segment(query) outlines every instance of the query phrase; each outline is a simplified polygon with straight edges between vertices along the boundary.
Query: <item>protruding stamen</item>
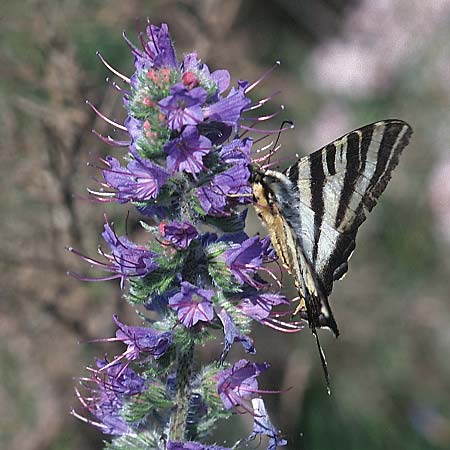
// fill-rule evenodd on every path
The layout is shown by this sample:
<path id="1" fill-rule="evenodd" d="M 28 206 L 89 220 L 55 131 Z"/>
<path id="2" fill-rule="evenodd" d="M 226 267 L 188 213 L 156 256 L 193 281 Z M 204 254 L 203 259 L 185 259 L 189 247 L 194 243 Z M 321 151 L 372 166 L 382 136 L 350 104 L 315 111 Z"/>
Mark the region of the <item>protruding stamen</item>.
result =
<path id="1" fill-rule="evenodd" d="M 274 161 L 270 163 L 268 163 L 260 167 L 264 170 L 277 165 L 287 162 L 292 162 L 292 157 L 284 157 L 286 158 L 281 158 L 276 161 Z"/>
<path id="2" fill-rule="evenodd" d="M 273 146 L 274 141 L 272 139 L 272 141 L 263 147 L 259 149 L 256 150 L 257 155 L 258 154 L 263 152 L 269 148 Z M 259 141 L 264 138 L 259 138 L 258 141 Z"/>
<path id="3" fill-rule="evenodd" d="M 147 23 L 150 29 L 151 38 L 157 54 L 161 53 L 160 52 L 159 48 L 158 48 L 156 40 L 154 36 L 153 31 L 151 24 L 151 22 L 149 18 L 147 18 Z"/>
<path id="4" fill-rule="evenodd" d="M 125 82 L 129 84 L 130 84 L 131 80 L 127 77 L 119 72 L 110 65 L 104 58 L 101 54 L 101 53 L 97 51 L 96 54 L 104 65 L 113 73 Z"/>
<path id="5" fill-rule="evenodd" d="M 127 132 L 128 131 L 126 127 L 115 122 L 107 117 L 103 114 L 88 100 L 86 100 L 86 104 L 88 104 L 98 116 L 111 125 L 120 129 Z"/>
<path id="6" fill-rule="evenodd" d="M 256 103 L 251 105 L 246 108 L 243 109 L 243 112 L 257 109 L 261 107 L 266 103 L 272 99 L 274 97 L 280 94 L 281 92 L 281 90 L 275 92 L 269 96 L 265 98 L 260 100 Z"/>
<path id="7" fill-rule="evenodd" d="M 294 124 L 292 124 L 284 128 L 273 130 L 269 130 L 257 129 L 252 127 L 248 127 L 241 125 L 240 128 L 244 130 L 258 133 L 275 134 L 295 128 Z"/>
<path id="8" fill-rule="evenodd" d="M 246 94 L 250 91 L 260 83 L 270 74 L 282 63 L 280 61 L 276 61 L 274 65 L 269 69 L 257 80 L 252 84 L 246 88 L 244 92 Z"/>
<path id="9" fill-rule="evenodd" d="M 105 82 L 112 86 L 115 89 L 119 92 L 123 93 L 125 91 L 119 85 L 108 77 L 106 77 L 105 80 Z"/>
<path id="10" fill-rule="evenodd" d="M 284 106 L 282 105 L 281 104 L 280 110 L 268 115 L 264 116 L 249 118 L 251 117 L 242 117 L 241 121 L 242 120 L 253 120 L 259 122 L 266 121 L 271 119 L 275 117 L 279 114 L 284 110 Z"/>
<path id="11" fill-rule="evenodd" d="M 272 156 L 281 148 L 281 144 L 280 144 L 269 152 L 269 153 L 261 157 L 256 159 L 252 159 L 252 162 L 260 163 L 268 159 Z"/>
<path id="12" fill-rule="evenodd" d="M 67 272 L 68 275 L 76 279 L 77 280 L 85 282 L 91 282 L 108 281 L 117 279 L 122 277 L 122 275 L 120 274 L 113 275 L 106 277 L 101 277 L 97 278 L 93 277 L 84 277 L 80 275 L 73 272 Z"/>
<path id="13" fill-rule="evenodd" d="M 138 56 L 142 56 L 142 52 L 132 43 L 126 35 L 125 31 L 123 31 L 122 34 L 122 36 L 125 41 L 131 50 L 133 54 Z"/>
<path id="14" fill-rule="evenodd" d="M 284 332 L 287 333 L 295 333 L 301 331 L 305 327 L 300 327 L 292 326 L 288 323 L 286 322 L 282 322 L 275 319 L 266 319 L 263 321 L 265 325 L 278 331 Z"/>
<path id="15" fill-rule="evenodd" d="M 106 137 L 101 134 L 94 129 L 92 131 L 93 135 L 94 134 L 101 140 L 105 143 L 112 146 L 123 147 L 127 147 L 132 144 L 131 143 L 131 139 L 130 141 L 122 141 L 113 139 L 110 135 L 106 136 Z"/>

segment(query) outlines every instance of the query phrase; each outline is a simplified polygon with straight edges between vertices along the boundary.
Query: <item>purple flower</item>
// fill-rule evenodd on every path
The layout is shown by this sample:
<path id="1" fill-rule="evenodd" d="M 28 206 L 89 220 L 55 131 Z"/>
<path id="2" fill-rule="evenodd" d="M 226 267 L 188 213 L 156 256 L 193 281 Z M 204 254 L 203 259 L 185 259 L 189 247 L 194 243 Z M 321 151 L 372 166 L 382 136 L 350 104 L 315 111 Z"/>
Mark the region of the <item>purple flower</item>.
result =
<path id="1" fill-rule="evenodd" d="M 118 160 L 108 155 L 105 160 L 110 168 L 103 170 L 103 176 L 108 186 L 115 190 L 115 195 L 120 203 L 125 203 L 129 201 L 144 202 L 155 198 L 159 195 L 160 187 L 168 180 L 169 174 L 160 167 L 148 160 L 140 158 L 134 160 L 129 163 L 126 169 L 121 166 Z M 95 194 L 101 198 L 106 196 L 110 196 L 110 193 L 105 193 L 99 192 Z"/>
<path id="2" fill-rule="evenodd" d="M 179 223 L 181 222 L 173 222 L 167 224 L 161 221 L 160 227 L 160 231 L 165 240 L 169 242 L 174 245 L 177 249 L 182 250 L 186 249 L 190 245 L 191 241 L 198 237 L 198 232 L 194 226 L 187 222 Z"/>
<path id="3" fill-rule="evenodd" d="M 219 446 L 213 445 L 206 445 L 196 442 L 179 442 L 169 441 L 167 444 L 166 450 L 232 450 L 230 449 Z"/>
<path id="4" fill-rule="evenodd" d="M 203 210 L 209 215 L 218 216 L 225 216 L 229 215 L 228 209 L 234 204 L 250 202 L 251 188 L 249 182 L 250 173 L 248 167 L 242 164 L 236 164 L 227 170 L 214 176 L 210 183 L 197 189 L 196 193 Z"/>
<path id="5" fill-rule="evenodd" d="M 274 257 L 273 250 L 270 245 L 270 239 L 267 237 L 261 240 L 258 236 L 250 238 L 228 250 L 224 254 L 227 265 L 240 284 L 246 283 L 255 288 L 260 288 L 261 284 L 254 279 L 253 275 L 262 267 L 263 263 Z"/>
<path id="6" fill-rule="evenodd" d="M 250 151 L 252 144 L 252 139 L 246 139 L 242 140 L 236 139 L 231 142 L 223 146 L 219 153 L 221 160 L 226 164 L 232 166 L 224 171 L 215 175 L 207 185 L 199 187 L 196 192 L 200 203 L 203 209 L 207 214 L 215 216 L 224 216 L 229 215 L 228 211 L 233 205 L 246 203 L 251 201 L 251 187 L 249 182 L 250 174 L 248 166 L 250 162 Z"/>
<path id="7" fill-rule="evenodd" d="M 128 346 L 127 350 L 121 355 L 129 360 L 136 360 L 140 358 L 142 353 L 153 356 L 157 359 L 166 353 L 173 340 L 173 336 L 171 332 L 166 332 L 160 333 L 148 327 L 137 327 L 125 325 L 119 321 L 115 314 L 114 320 L 119 329 L 116 332 L 116 340 L 120 340 Z"/>
<path id="8" fill-rule="evenodd" d="M 202 208 L 207 214 L 214 216 L 226 216 L 230 214 L 226 210 L 227 200 L 226 196 L 221 192 L 219 187 L 211 182 L 211 183 L 206 186 L 202 186 L 196 190 L 196 193 Z"/>
<path id="9" fill-rule="evenodd" d="M 82 277 L 72 273 L 74 277 L 83 281 L 103 281 L 115 279 L 120 279 L 121 288 L 123 288 L 126 278 L 131 277 L 144 277 L 159 267 L 158 263 L 155 260 L 157 254 L 146 249 L 145 247 L 137 245 L 132 242 L 125 236 L 118 237 L 113 228 L 108 222 L 106 222 L 102 236 L 111 248 L 111 254 L 104 253 L 100 248 L 99 252 L 108 262 L 102 262 L 86 256 L 70 247 L 67 249 L 77 255 L 94 266 L 113 274 L 107 277 L 95 278 Z"/>
<path id="10" fill-rule="evenodd" d="M 147 42 L 143 41 L 143 51 L 134 46 L 126 37 L 126 40 L 132 51 L 135 61 L 135 66 L 137 70 L 146 69 L 153 67 L 157 68 L 166 67 L 171 67 L 176 68 L 178 64 L 176 58 L 175 52 L 168 31 L 168 26 L 164 23 L 159 27 L 149 24 L 147 27 L 146 32 L 149 40 Z"/>
<path id="11" fill-rule="evenodd" d="M 254 422 L 253 431 L 248 440 L 252 440 L 261 435 L 265 435 L 269 437 L 269 444 L 266 450 L 276 450 L 279 446 L 283 446 L 287 445 L 287 440 L 280 437 L 279 432 L 275 428 L 271 422 L 265 407 L 264 401 L 260 398 L 252 398 L 252 404 L 254 411 Z"/>
<path id="12" fill-rule="evenodd" d="M 132 369 L 125 364 L 117 363 L 111 363 L 104 359 L 98 359 L 96 363 L 98 368 L 100 369 L 97 375 L 106 373 L 108 381 L 108 386 L 104 387 L 116 396 L 135 395 L 143 391 L 145 386 L 145 381 Z"/>
<path id="13" fill-rule="evenodd" d="M 270 315 L 273 307 L 289 303 L 285 296 L 279 294 L 267 293 L 261 293 L 255 292 L 254 294 L 247 296 L 240 301 L 239 308 L 244 314 L 263 324 Z"/>
<path id="14" fill-rule="evenodd" d="M 256 351 L 251 338 L 242 334 L 230 316 L 225 309 L 221 309 L 217 314 L 217 315 L 222 323 L 224 331 L 224 349 L 221 356 L 221 361 L 224 361 L 231 347 L 234 342 L 241 342 L 246 352 L 252 354 L 256 353 Z"/>
<path id="15" fill-rule="evenodd" d="M 237 406 L 243 406 L 247 411 L 246 401 L 259 395 L 258 385 L 256 377 L 269 368 L 268 363 L 259 364 L 250 362 L 244 359 L 238 360 L 233 366 L 218 373 L 217 378 L 218 382 L 217 387 L 218 393 L 225 408 L 230 409 Z"/>
<path id="16" fill-rule="evenodd" d="M 168 67 L 176 68 L 178 65 L 176 58 L 175 53 L 170 37 L 167 24 L 164 23 L 159 27 L 149 24 L 146 31 L 149 40 L 145 46 L 145 50 L 148 55 L 153 58 L 154 68 Z"/>
<path id="17" fill-rule="evenodd" d="M 188 282 L 181 282 L 181 291 L 173 296 L 169 300 L 169 306 L 177 312 L 179 320 L 187 327 L 193 327 L 198 321 L 209 322 L 214 318 L 214 312 L 211 300 L 214 294 L 214 290 L 209 290 L 201 289 Z"/>
<path id="18" fill-rule="evenodd" d="M 111 248 L 111 255 L 103 254 L 109 260 L 112 265 L 112 270 L 117 273 L 111 278 L 121 278 L 121 287 L 123 287 L 126 277 L 143 277 L 158 268 L 158 264 L 155 262 L 156 254 L 146 249 L 145 247 L 134 244 L 125 236 L 119 237 L 108 223 L 105 223 L 104 227 L 105 231 L 101 235 Z"/>
<path id="19" fill-rule="evenodd" d="M 98 369 L 90 369 L 91 377 L 84 380 L 89 391 L 88 396 L 84 398 L 79 391 L 76 392 L 81 403 L 96 419 L 96 421 L 90 420 L 85 418 L 74 411 L 71 413 L 76 417 L 97 427 L 105 434 L 118 435 L 128 434 L 133 431 L 123 418 L 121 412 L 124 405 L 124 401 L 127 397 L 138 394 L 144 391 L 145 387 L 145 381 L 130 368 L 118 363 L 112 364 L 105 360 L 97 360 L 97 365 Z"/>
<path id="20" fill-rule="evenodd" d="M 203 163 L 203 156 L 210 152 L 211 146 L 211 142 L 208 138 L 201 136 L 195 126 L 187 126 L 183 131 L 180 137 L 172 140 L 165 144 L 164 149 L 167 154 L 167 168 L 173 173 L 180 171 L 184 171 L 193 174 L 199 173 L 204 168 Z"/>
<path id="21" fill-rule="evenodd" d="M 242 139 L 235 139 L 230 142 L 222 147 L 219 154 L 221 158 L 225 163 L 234 164 L 241 164 L 246 165 L 250 164 L 251 160 L 251 148 L 254 141 L 250 138 Z"/>
<path id="22" fill-rule="evenodd" d="M 184 125 L 196 125 L 203 121 L 203 112 L 201 107 L 206 100 L 207 94 L 204 88 L 198 87 L 188 90 L 181 82 L 173 86 L 170 91 L 171 95 L 159 101 L 160 110 L 167 116 L 169 128 L 173 130 L 181 130 Z"/>
<path id="23" fill-rule="evenodd" d="M 204 108 L 204 116 L 210 120 L 222 122 L 232 126 L 237 130 L 238 126 L 238 120 L 240 119 L 242 112 L 251 102 L 250 98 L 245 97 L 245 89 L 248 83 L 240 82 L 238 89 L 232 88 L 227 97 L 220 100 Z"/>
<path id="24" fill-rule="evenodd" d="M 213 184 L 226 196 L 227 200 L 241 203 L 247 201 L 251 192 L 251 188 L 249 182 L 250 172 L 247 165 L 241 164 L 236 164 L 227 170 L 216 175 L 213 180 Z"/>

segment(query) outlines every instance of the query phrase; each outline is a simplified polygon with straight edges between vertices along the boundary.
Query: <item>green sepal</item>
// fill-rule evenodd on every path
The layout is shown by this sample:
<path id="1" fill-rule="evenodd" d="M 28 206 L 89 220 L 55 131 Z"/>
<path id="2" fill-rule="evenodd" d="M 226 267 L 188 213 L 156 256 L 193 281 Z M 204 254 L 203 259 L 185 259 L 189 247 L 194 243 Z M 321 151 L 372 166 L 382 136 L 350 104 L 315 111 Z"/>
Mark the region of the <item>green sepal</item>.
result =
<path id="1" fill-rule="evenodd" d="M 136 434 L 126 434 L 119 437 L 116 437 L 110 442 L 105 441 L 105 450 L 165 450 L 165 442 L 161 438 L 161 433 L 153 433 L 144 431 Z"/>
<path id="2" fill-rule="evenodd" d="M 194 387 L 193 392 L 198 393 L 202 396 L 202 400 L 207 406 L 207 413 L 200 420 L 197 426 L 197 434 L 200 440 L 202 440 L 212 432 L 218 420 L 227 419 L 233 414 L 231 412 L 225 409 L 217 391 L 217 383 L 218 373 L 228 367 L 228 363 L 221 367 L 218 367 L 217 364 L 210 364 L 202 369 L 202 370 L 196 377 L 193 383 Z"/>
<path id="3" fill-rule="evenodd" d="M 205 328 L 201 326 L 195 326 L 192 328 L 187 328 L 183 326 L 179 326 L 176 330 L 174 337 L 174 345 L 178 348 L 180 352 L 185 353 L 190 349 L 192 345 L 197 345 L 206 343 L 206 342 L 214 339 L 214 336 L 210 334 L 207 328 Z"/>
<path id="4" fill-rule="evenodd" d="M 144 364 L 144 369 L 141 375 L 146 379 L 151 379 L 151 380 L 164 378 L 169 372 L 170 367 L 174 362 L 176 358 L 176 351 L 175 346 L 171 345 L 169 350 L 163 355 L 154 361 L 154 364 Z"/>
<path id="5" fill-rule="evenodd" d="M 190 192 L 186 197 L 184 200 L 186 204 L 188 204 L 190 208 L 194 213 L 202 218 L 207 215 L 207 213 L 202 207 L 200 201 L 196 195 L 192 192 Z"/>
<path id="6" fill-rule="evenodd" d="M 208 259 L 208 272 L 212 279 L 215 285 L 224 291 L 232 293 L 237 293 L 242 291 L 242 288 L 224 261 L 219 258 L 224 252 L 231 247 L 225 242 L 217 242 L 206 247 L 205 252 Z"/>
<path id="7" fill-rule="evenodd" d="M 166 386 L 160 383 L 152 383 L 147 386 L 145 391 L 136 396 L 131 396 L 129 401 L 127 401 L 121 411 L 121 415 L 127 423 L 132 424 L 142 423 L 148 420 L 150 415 L 155 415 L 160 417 L 163 412 L 174 405 L 167 392 Z"/>
<path id="8" fill-rule="evenodd" d="M 134 305 L 147 303 L 153 295 L 161 295 L 169 289 L 173 282 L 177 274 L 176 272 L 168 273 L 162 270 L 156 270 L 148 275 L 144 278 L 129 279 L 129 289 L 127 294 L 124 295 L 127 301 Z"/>

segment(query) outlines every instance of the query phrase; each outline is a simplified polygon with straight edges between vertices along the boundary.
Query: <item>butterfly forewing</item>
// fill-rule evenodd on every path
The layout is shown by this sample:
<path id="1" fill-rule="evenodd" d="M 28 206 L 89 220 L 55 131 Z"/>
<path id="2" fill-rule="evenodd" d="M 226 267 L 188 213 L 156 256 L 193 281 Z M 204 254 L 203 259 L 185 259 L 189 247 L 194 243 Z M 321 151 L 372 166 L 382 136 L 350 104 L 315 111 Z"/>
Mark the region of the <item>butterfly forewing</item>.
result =
<path id="1" fill-rule="evenodd" d="M 401 120 L 387 120 L 371 124 L 351 132 L 297 162 L 286 170 L 285 174 L 296 188 L 298 203 L 298 243 L 303 249 L 318 277 L 322 283 L 327 295 L 331 292 L 333 281 L 342 277 L 347 272 L 347 261 L 355 247 L 356 232 L 370 210 L 375 206 L 377 199 L 384 190 L 398 161 L 400 153 L 407 144 L 412 133 L 411 127 Z"/>

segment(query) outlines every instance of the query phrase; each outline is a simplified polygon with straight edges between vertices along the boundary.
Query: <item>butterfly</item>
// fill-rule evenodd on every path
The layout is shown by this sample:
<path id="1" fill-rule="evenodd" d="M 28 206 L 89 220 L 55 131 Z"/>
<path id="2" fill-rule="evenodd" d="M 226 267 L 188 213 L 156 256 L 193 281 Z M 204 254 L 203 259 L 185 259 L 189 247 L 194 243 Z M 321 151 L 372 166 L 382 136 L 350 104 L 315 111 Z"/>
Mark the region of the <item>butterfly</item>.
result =
<path id="1" fill-rule="evenodd" d="M 308 322 L 316 341 L 329 393 L 330 385 L 326 359 L 317 334 L 317 328 L 329 328 L 337 338 L 339 331 L 328 300 L 334 281 L 341 279 L 348 271 L 348 261 L 354 251 L 357 231 L 385 189 L 398 162 L 400 154 L 408 143 L 412 134 L 412 128 L 404 121 L 393 119 L 372 123 L 349 133 L 309 155 L 302 158 L 282 172 L 262 169 L 253 165 L 251 169 L 251 182 L 256 212 L 267 228 L 273 245 L 283 266 L 292 277 L 299 294 L 300 302 L 295 313 Z"/>

